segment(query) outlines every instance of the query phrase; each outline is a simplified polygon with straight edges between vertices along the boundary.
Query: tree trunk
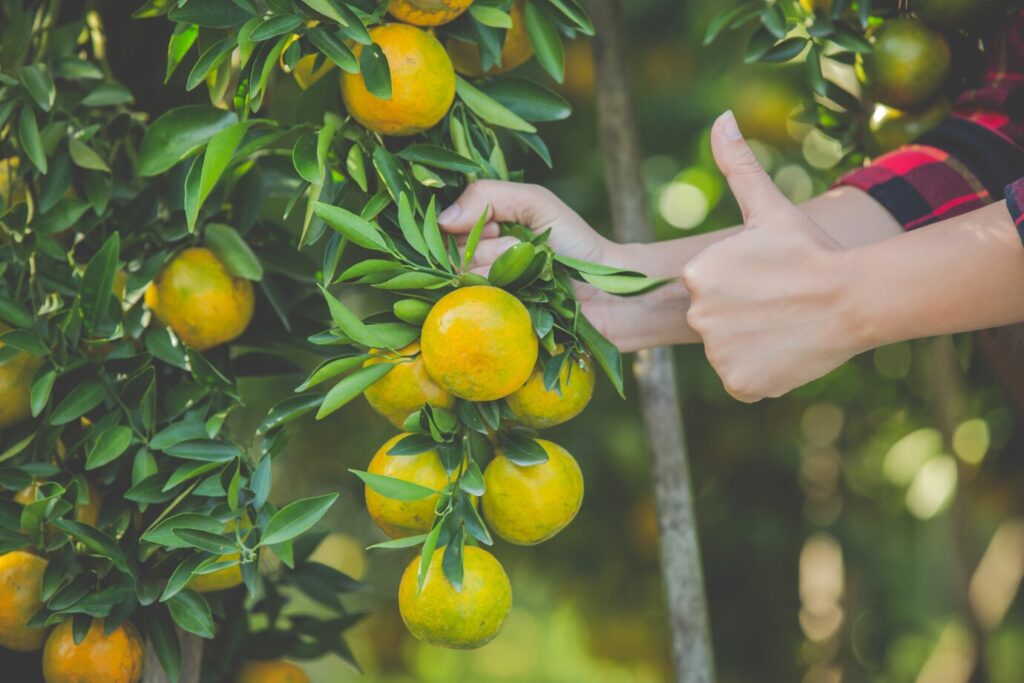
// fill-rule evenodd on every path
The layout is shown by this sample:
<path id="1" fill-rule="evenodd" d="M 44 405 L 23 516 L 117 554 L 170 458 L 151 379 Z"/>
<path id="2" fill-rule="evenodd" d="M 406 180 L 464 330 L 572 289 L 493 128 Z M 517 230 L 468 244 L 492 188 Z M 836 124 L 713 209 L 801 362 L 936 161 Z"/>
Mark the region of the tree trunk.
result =
<path id="1" fill-rule="evenodd" d="M 199 683 L 200 678 L 203 643 L 202 639 L 196 636 L 177 629 L 181 653 L 181 672 L 177 683 Z M 157 657 L 152 644 L 147 641 L 143 665 L 142 683 L 172 683 L 165 673 Z"/>
<path id="2" fill-rule="evenodd" d="M 660 552 L 670 626 L 673 664 L 677 683 L 709 683 L 715 680 L 713 656 L 682 415 L 678 396 L 674 358 L 669 348 L 659 348 L 639 353 L 634 366 L 647 434 L 660 535 Z M 597 78 L 597 105 L 605 175 L 616 236 L 622 242 L 652 241 L 655 237 L 641 174 L 641 152 L 622 34 L 621 0 L 590 0 L 589 7 L 596 29 L 594 48 Z"/>

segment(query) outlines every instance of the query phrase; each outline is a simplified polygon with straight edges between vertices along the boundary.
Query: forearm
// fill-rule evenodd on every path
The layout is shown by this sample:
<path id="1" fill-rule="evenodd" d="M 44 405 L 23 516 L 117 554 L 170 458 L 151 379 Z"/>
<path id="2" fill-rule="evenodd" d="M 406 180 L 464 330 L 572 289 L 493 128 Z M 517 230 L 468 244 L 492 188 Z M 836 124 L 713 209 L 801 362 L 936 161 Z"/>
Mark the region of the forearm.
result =
<path id="1" fill-rule="evenodd" d="M 849 295 L 842 304 L 849 329 L 865 349 L 908 339 L 975 330 L 1024 321 L 1024 248 L 1003 201 L 993 205 L 900 236 L 882 243 L 863 246 L 844 253 L 845 277 L 849 282 Z"/>

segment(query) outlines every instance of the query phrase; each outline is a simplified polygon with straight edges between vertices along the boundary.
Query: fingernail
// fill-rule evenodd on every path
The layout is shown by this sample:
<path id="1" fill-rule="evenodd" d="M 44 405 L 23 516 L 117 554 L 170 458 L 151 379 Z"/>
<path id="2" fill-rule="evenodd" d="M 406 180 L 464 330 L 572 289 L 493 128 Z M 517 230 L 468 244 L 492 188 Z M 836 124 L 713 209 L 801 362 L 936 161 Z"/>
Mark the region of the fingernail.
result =
<path id="1" fill-rule="evenodd" d="M 461 214 L 461 207 L 457 204 L 452 204 L 439 214 L 438 219 L 439 223 L 444 224 L 454 222 Z"/>
<path id="2" fill-rule="evenodd" d="M 723 133 L 726 139 L 732 141 L 738 140 L 742 138 L 742 136 L 737 124 L 734 114 L 731 110 L 728 110 L 721 115 L 719 119 L 721 122 Z"/>

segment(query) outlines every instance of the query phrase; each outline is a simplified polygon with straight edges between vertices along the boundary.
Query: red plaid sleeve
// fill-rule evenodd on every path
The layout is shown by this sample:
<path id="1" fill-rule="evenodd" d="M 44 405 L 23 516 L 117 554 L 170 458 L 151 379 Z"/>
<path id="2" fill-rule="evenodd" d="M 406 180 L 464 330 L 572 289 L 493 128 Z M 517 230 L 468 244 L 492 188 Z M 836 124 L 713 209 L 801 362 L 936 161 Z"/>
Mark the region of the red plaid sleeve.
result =
<path id="1" fill-rule="evenodd" d="M 1024 240 L 1024 177 L 1016 182 L 1012 183 L 1005 188 L 1005 196 L 1008 209 L 1014 221 L 1014 223 L 1023 242 Z"/>
<path id="2" fill-rule="evenodd" d="M 1003 198 L 1008 183 L 1024 176 L 1024 11 L 1015 15 L 989 44 L 990 61 L 980 86 L 962 94 L 957 101 L 951 118 L 912 144 L 876 158 L 871 164 L 845 175 L 836 184 L 857 187 L 874 197 L 908 230 L 968 212 Z"/>

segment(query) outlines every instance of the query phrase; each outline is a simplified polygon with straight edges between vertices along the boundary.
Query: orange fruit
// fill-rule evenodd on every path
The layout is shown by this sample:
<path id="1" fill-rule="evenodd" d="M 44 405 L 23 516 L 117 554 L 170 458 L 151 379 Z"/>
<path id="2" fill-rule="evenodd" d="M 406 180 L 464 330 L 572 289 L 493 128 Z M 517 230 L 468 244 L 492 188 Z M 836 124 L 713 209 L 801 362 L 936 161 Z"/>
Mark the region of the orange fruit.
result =
<path id="1" fill-rule="evenodd" d="M 456 396 L 473 401 L 486 401 L 504 398 L 524 385 L 531 376 L 538 357 L 539 344 L 527 309 L 518 299 L 502 289 L 489 286 L 473 286 L 458 289 L 446 295 L 435 304 L 424 322 L 420 341 L 423 360 L 428 373 L 438 385 Z"/>
<path id="2" fill-rule="evenodd" d="M 515 69 L 528 61 L 533 55 L 533 47 L 526 29 L 522 0 L 517 0 L 509 12 L 512 20 L 512 27 L 506 31 L 501 53 L 501 64 L 493 66 L 486 75 L 498 75 Z M 479 77 L 484 75 L 479 45 L 453 38 L 447 42 L 447 48 L 455 69 L 459 73 L 473 77 Z"/>
<path id="3" fill-rule="evenodd" d="M 25 352 L 21 352 L 0 366 L 0 428 L 10 427 L 22 421 L 30 416 L 30 391 L 31 381 L 36 371 L 42 364 L 44 358 Z M 0 322 L 0 335 L 11 329 Z M 0 350 L 4 345 L 0 339 Z"/>
<path id="4" fill-rule="evenodd" d="M 436 384 L 425 371 L 418 341 L 413 343 L 398 351 L 373 350 L 374 357 L 366 361 L 364 367 L 390 362 L 405 358 L 412 359 L 396 363 L 388 373 L 364 391 L 364 395 L 373 409 L 397 428 L 402 429 L 406 418 L 412 413 L 419 411 L 426 403 L 439 408 L 452 409 L 455 404 L 455 398 Z"/>
<path id="5" fill-rule="evenodd" d="M 434 512 L 439 496 L 435 494 L 422 499 L 411 501 L 401 501 L 385 497 L 367 486 L 365 490 L 366 505 L 369 513 L 375 522 L 389 537 L 396 538 L 430 532 L 435 516 Z M 441 464 L 437 452 L 433 450 L 410 456 L 388 456 L 389 449 L 409 434 L 402 433 L 392 438 L 382 445 L 373 457 L 367 469 L 372 474 L 386 476 L 422 485 L 435 490 L 443 490 L 448 484 L 449 478 Z"/>
<path id="6" fill-rule="evenodd" d="M 475 546 L 466 546 L 463 550 L 464 575 L 461 590 L 456 590 L 445 575 L 442 566 L 444 548 L 437 549 L 432 555 L 422 589 L 417 591 L 420 559 L 417 555 L 408 566 L 401 577 L 398 595 L 400 614 L 409 631 L 420 640 L 433 645 L 457 649 L 469 649 L 479 647 L 493 640 L 500 632 L 511 606 L 511 585 L 503 568 L 496 558 L 487 551 Z"/>
<path id="7" fill-rule="evenodd" d="M 154 281 L 153 296 L 147 291 L 146 299 L 159 319 L 169 326 L 184 343 L 200 352 L 235 339 L 246 329 L 253 315 L 254 297 L 253 287 L 250 281 L 233 276 L 219 258 L 209 248 L 193 247 L 182 251 L 166 264 Z"/>
<path id="8" fill-rule="evenodd" d="M 364 544 L 358 539 L 350 535 L 342 533 L 331 533 L 324 538 L 309 557 L 310 561 L 326 565 L 344 573 L 357 580 L 362 580 L 366 574 L 367 558 Z"/>
<path id="9" fill-rule="evenodd" d="M 919 21 L 906 18 L 890 19 L 880 25 L 874 33 L 872 51 L 858 56 L 858 75 L 877 101 L 883 104 L 900 109 L 915 109 L 927 104 L 941 91 L 950 67 L 951 60 L 950 49 L 944 37 Z"/>
<path id="10" fill-rule="evenodd" d="M 309 683 L 310 679 L 301 668 L 289 662 L 282 660 L 275 660 L 271 661 L 247 661 L 243 663 L 235 680 L 236 683 Z"/>
<path id="11" fill-rule="evenodd" d="M 537 439 L 537 443 L 549 454 L 546 462 L 533 465 L 517 465 L 499 452 L 484 471 L 486 489 L 482 499 L 482 511 L 491 529 L 506 541 L 519 545 L 535 545 L 551 538 L 568 525 L 579 511 L 583 498 L 584 486 L 582 473 L 576 460 L 563 448 L 549 441 Z"/>
<path id="12" fill-rule="evenodd" d="M 570 358 L 562 366 L 557 387 L 551 390 L 545 388 L 543 368 L 538 365 L 525 385 L 506 398 L 507 403 L 519 422 L 536 429 L 548 428 L 567 422 L 581 413 L 592 399 L 595 382 L 595 376 L 592 361 L 588 358 Z"/>
<path id="13" fill-rule="evenodd" d="M 868 124 L 868 147 L 872 153 L 881 154 L 911 143 L 923 134 L 946 119 L 952 108 L 947 98 L 939 98 L 935 103 L 920 111 L 905 111 L 892 108 L 880 104 L 876 105 Z"/>
<path id="14" fill-rule="evenodd" d="M 138 632 L 130 622 L 125 622 L 108 635 L 104 634 L 103 619 L 93 619 L 86 636 L 78 646 L 74 643 L 71 620 L 64 621 L 54 628 L 47 640 L 43 654 L 43 673 L 46 683 L 137 683 L 142 676 L 143 645 Z"/>
<path id="15" fill-rule="evenodd" d="M 389 99 L 379 98 L 368 91 L 362 74 L 342 73 L 340 83 L 341 91 L 347 111 L 363 126 L 379 134 L 398 136 L 412 135 L 431 128 L 441 121 L 452 105 L 455 95 L 455 72 L 448 54 L 433 35 L 416 27 L 403 24 L 386 24 L 370 29 L 369 34 L 386 55 L 390 69 L 392 94 Z M 354 51 L 357 56 L 361 55 L 363 47 L 357 44 Z"/>
<path id="16" fill-rule="evenodd" d="M 391 0 L 388 7 L 388 11 L 394 18 L 406 23 L 424 27 L 430 27 L 442 25 L 451 22 L 468 9 L 474 0 Z"/>
<path id="17" fill-rule="evenodd" d="M 48 563 L 45 559 L 24 551 L 13 551 L 0 556 L 0 647 L 18 651 L 33 651 L 42 647 L 46 637 L 46 628 L 29 628 L 26 624 L 42 606 L 41 594 L 43 574 Z"/>

